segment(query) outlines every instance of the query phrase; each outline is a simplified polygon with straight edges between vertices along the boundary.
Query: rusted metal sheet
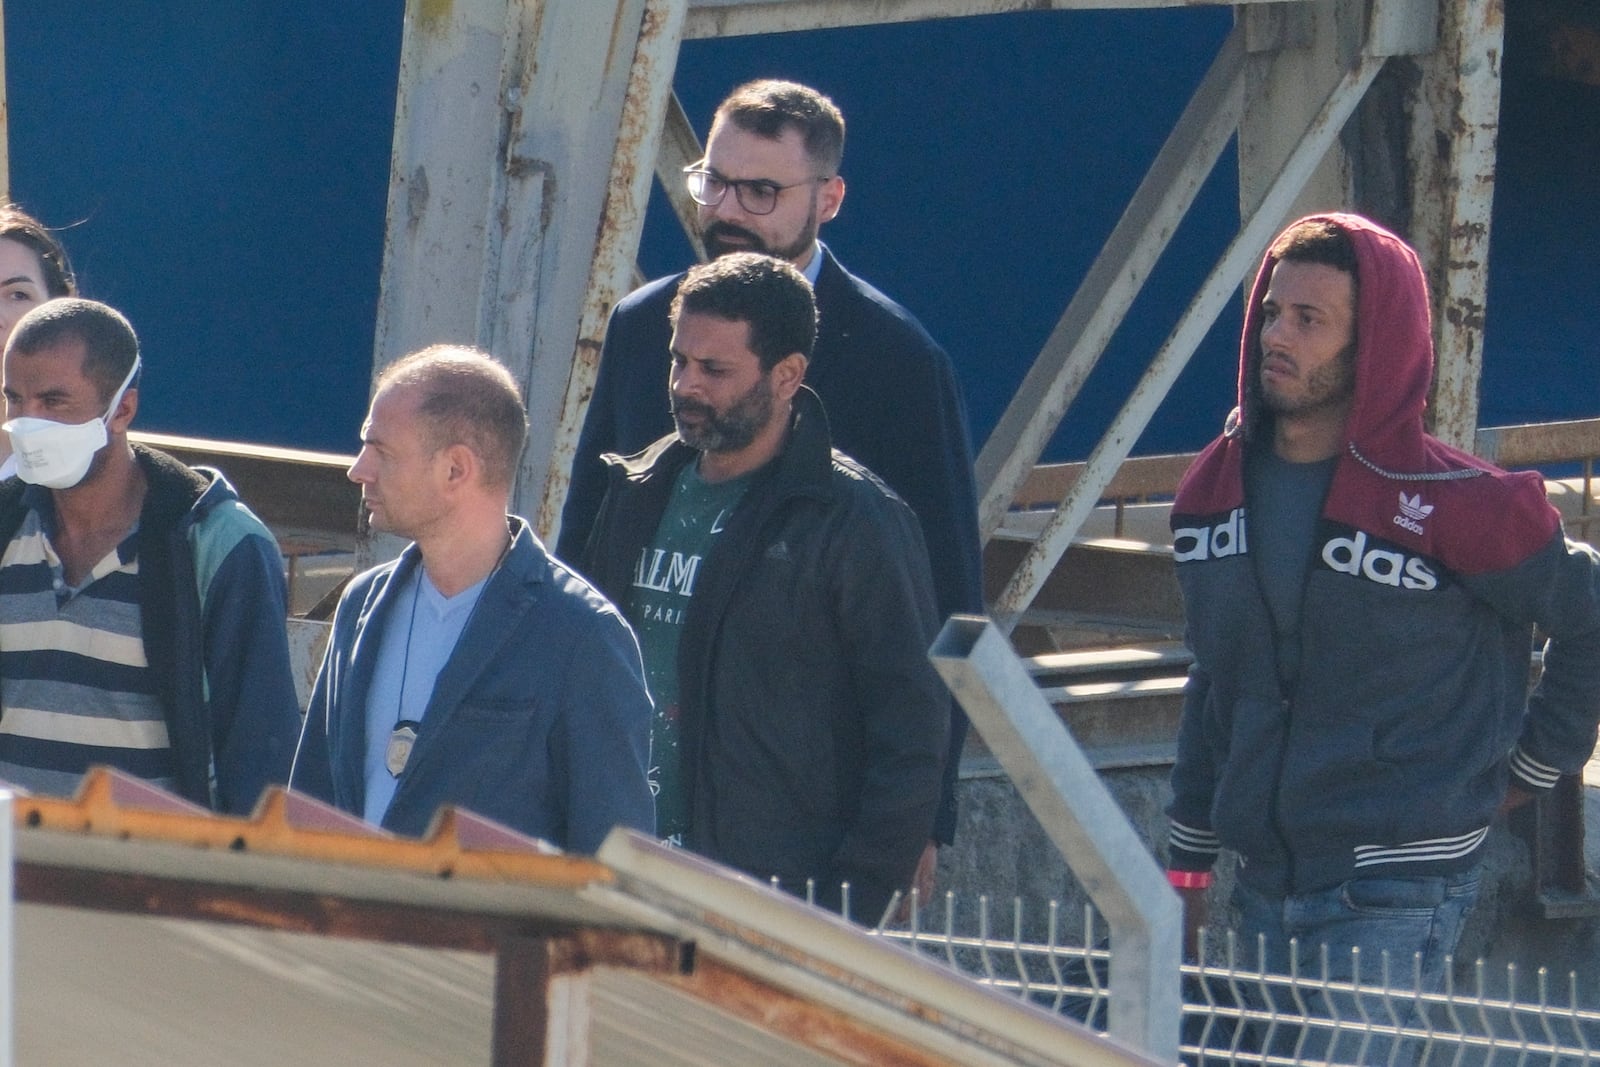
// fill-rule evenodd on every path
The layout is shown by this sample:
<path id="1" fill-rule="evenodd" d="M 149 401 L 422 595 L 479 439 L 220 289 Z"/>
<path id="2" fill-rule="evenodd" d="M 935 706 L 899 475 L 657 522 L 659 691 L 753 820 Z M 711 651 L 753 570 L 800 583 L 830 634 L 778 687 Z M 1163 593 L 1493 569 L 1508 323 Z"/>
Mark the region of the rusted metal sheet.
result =
<path id="1" fill-rule="evenodd" d="M 808 1048 L 818 1050 L 842 1064 L 875 1067 L 957 1067 L 950 1059 L 873 1030 L 848 1014 L 801 997 L 711 959 L 701 959 L 691 973 L 671 979 L 672 984 L 689 991 L 698 998 L 738 1018 L 795 1041 Z"/>
<path id="2" fill-rule="evenodd" d="M 497 946 L 491 1064 L 495 1067 L 535 1067 L 590 1064 L 589 1035 L 593 1026 L 589 974 L 595 967 L 618 967 L 655 973 L 673 971 L 683 949 L 674 939 L 651 934 L 590 929 L 578 929 L 551 937 L 511 936 Z"/>
<path id="3" fill-rule="evenodd" d="M 618 40 L 628 42 L 625 56 L 611 56 L 611 78 L 622 88 L 615 134 L 605 143 L 612 148 L 592 245 L 577 315 L 575 343 L 561 347 L 554 336 L 542 342 L 548 352 L 575 352 L 570 364 L 550 359 L 546 383 L 560 400 L 548 409 L 544 447 L 534 440 L 524 457 L 520 496 L 525 509 L 537 506 L 535 528 L 547 541 L 555 540 L 583 416 L 593 389 L 605 327 L 611 308 L 630 287 L 665 115 L 667 111 L 687 0 L 647 0 L 639 10 L 627 4 L 619 6 Z M 621 32 L 621 19 L 636 18 L 637 32 Z"/>
<path id="4" fill-rule="evenodd" d="M 707 931 L 698 938 L 693 973 L 673 983 L 691 986 L 713 960 L 803 999 L 849 1015 L 879 1031 L 940 1057 L 927 1062 L 979 1067 L 1022 1064 L 1128 1065 L 1156 1062 L 1021 999 L 959 981 L 949 970 L 915 953 L 902 952 L 835 916 L 826 916 L 797 899 L 748 879 L 719 877 L 717 866 L 684 850 L 665 847 L 647 835 L 617 829 L 604 842 L 597 856 L 617 872 L 621 889 L 652 909 L 679 917 L 689 928 Z"/>
<path id="5" fill-rule="evenodd" d="M 188 878 L 119 871 L 97 872 L 22 859 L 16 866 L 16 897 L 21 902 L 131 914 L 142 917 L 199 920 L 301 934 L 312 934 L 481 953 L 493 952 L 504 938 L 562 929 L 559 924 L 534 922 L 512 915 L 343 898 L 332 894 L 195 881 Z"/>
<path id="6" fill-rule="evenodd" d="M 304 795 L 274 787 L 266 792 L 250 818 L 216 815 L 132 776 L 102 767 L 91 770 L 74 798 L 31 796 L 17 798 L 12 812 L 17 826 L 120 838 L 133 836 L 158 839 L 202 849 L 245 851 L 423 873 L 445 878 L 517 879 L 569 888 L 611 881 L 611 871 L 594 860 L 564 853 L 545 842 L 523 836 L 464 810 L 442 807 L 424 838 L 401 838 L 375 828 L 350 815 Z"/>

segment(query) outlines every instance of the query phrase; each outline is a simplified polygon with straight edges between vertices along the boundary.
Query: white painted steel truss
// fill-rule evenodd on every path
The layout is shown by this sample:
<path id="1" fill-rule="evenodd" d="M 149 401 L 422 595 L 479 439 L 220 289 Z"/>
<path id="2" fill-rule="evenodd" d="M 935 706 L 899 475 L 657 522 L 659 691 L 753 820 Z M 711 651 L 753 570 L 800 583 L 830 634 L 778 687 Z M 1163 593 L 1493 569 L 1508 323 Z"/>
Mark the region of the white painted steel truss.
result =
<path id="1" fill-rule="evenodd" d="M 445 331 L 470 334 L 513 367 L 537 405 L 516 499 L 547 537 L 554 534 L 610 308 L 636 278 L 634 263 L 652 174 L 659 176 L 681 220 L 693 217 L 676 175 L 701 149 L 671 90 L 679 44 L 689 39 L 1051 10 L 1190 7 L 1198 0 L 609 0 L 605 3 L 463 0 L 441 25 L 438 5 L 409 0 L 375 366 Z M 996 528 L 1232 136 L 1251 127 L 1249 167 L 1241 145 L 1241 228 L 1147 370 L 1048 528 L 994 607 L 1004 625 L 1024 611 L 1204 335 L 1312 177 L 1339 169 L 1338 137 L 1388 56 L 1417 56 L 1431 89 L 1413 121 L 1413 162 L 1431 194 L 1411 237 L 1435 269 L 1441 390 L 1435 400 L 1436 427 L 1448 440 L 1472 440 L 1486 260 L 1499 67 L 1475 59 L 1498 54 L 1495 0 L 1292 0 L 1233 5 L 1238 22 L 977 461 L 981 525 L 986 537 Z M 493 114 L 470 139 L 457 122 L 419 123 L 437 96 L 495 86 Z M 1353 28 L 1363 45 L 1333 66 L 1293 58 L 1274 74 L 1263 74 L 1283 55 L 1337 56 Z M 1255 97 L 1286 77 L 1302 81 L 1303 100 L 1287 107 Z M 1465 132 L 1438 158 L 1429 124 Z M 491 176 L 460 161 L 487 156 L 499 162 Z M 610 152 L 609 178 L 593 170 L 598 148 Z"/>

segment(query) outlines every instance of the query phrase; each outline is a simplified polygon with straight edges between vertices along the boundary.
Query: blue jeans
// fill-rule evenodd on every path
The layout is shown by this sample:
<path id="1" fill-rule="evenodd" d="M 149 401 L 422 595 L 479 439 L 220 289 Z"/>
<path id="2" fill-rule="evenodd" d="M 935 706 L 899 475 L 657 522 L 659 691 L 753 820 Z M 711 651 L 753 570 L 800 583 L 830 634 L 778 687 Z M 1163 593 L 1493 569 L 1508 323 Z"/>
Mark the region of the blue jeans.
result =
<path id="1" fill-rule="evenodd" d="M 1238 881 L 1233 895 L 1241 966 L 1257 967 L 1258 938 L 1264 939 L 1264 956 L 1259 962 L 1260 971 L 1344 984 L 1358 977 L 1361 985 L 1433 992 L 1442 988 L 1447 957 L 1454 952 L 1466 918 L 1478 897 L 1481 870 L 1476 868 L 1448 876 L 1355 878 L 1332 888 L 1286 897 L 1269 897 Z M 1416 1040 L 1395 1044 L 1388 1036 L 1371 1034 L 1367 1025 L 1406 1026 L 1416 1020 L 1416 1002 L 1405 997 L 1353 996 L 1346 991 L 1273 988 L 1252 990 L 1252 1007 L 1333 1019 L 1333 1024 L 1299 1027 L 1272 1025 L 1268 1035 L 1256 1027 L 1258 1040 L 1272 1052 L 1308 1059 L 1363 1063 L 1404 1064 L 1416 1062 L 1423 1049 Z"/>

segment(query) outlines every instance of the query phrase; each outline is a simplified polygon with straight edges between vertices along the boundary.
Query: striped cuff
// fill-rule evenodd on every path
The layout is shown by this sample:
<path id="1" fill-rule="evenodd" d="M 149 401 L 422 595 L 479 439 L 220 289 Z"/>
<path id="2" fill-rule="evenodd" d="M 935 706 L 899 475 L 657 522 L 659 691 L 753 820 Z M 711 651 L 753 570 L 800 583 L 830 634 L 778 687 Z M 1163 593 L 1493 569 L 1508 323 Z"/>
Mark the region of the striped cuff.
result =
<path id="1" fill-rule="evenodd" d="M 1368 867 L 1408 863 L 1438 863 L 1458 860 L 1470 855 L 1480 847 L 1489 831 L 1487 826 L 1463 834 L 1405 843 L 1390 846 L 1362 845 L 1354 848 L 1356 870 Z"/>
<path id="2" fill-rule="evenodd" d="M 1513 775 L 1534 792 L 1545 792 L 1554 787 L 1562 772 L 1557 768 L 1535 759 L 1519 745 L 1511 754 L 1510 768 Z"/>
<path id="3" fill-rule="evenodd" d="M 1220 850 L 1220 841 L 1215 831 L 1191 826 L 1175 821 L 1170 821 L 1169 840 L 1170 863 L 1174 868 L 1189 869 L 1195 868 L 1206 869 L 1213 864 Z"/>

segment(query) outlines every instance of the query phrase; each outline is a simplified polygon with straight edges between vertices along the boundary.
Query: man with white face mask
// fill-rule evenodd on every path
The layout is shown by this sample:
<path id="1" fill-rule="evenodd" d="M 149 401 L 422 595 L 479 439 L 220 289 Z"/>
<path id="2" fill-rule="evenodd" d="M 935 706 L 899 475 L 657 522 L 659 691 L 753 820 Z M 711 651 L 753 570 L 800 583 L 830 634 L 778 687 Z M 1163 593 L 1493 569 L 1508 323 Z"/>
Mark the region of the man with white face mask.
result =
<path id="1" fill-rule="evenodd" d="M 287 781 L 299 720 L 285 636 L 286 594 L 280 554 L 270 534 L 217 471 L 190 468 L 164 454 L 127 441 L 138 403 L 141 362 L 135 333 L 120 312 L 94 301 L 69 298 L 47 302 L 25 315 L 12 332 L 4 354 L 5 429 L 15 450 L 18 477 L 0 484 L 0 779 L 42 794 L 69 795 L 90 766 L 112 765 L 216 810 L 248 813 L 266 785 Z"/>

